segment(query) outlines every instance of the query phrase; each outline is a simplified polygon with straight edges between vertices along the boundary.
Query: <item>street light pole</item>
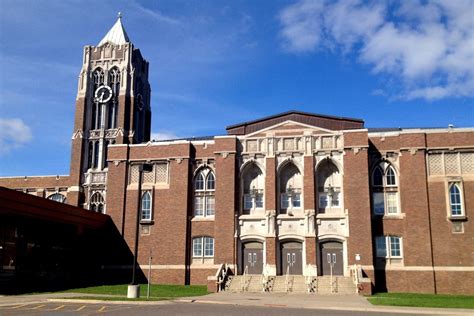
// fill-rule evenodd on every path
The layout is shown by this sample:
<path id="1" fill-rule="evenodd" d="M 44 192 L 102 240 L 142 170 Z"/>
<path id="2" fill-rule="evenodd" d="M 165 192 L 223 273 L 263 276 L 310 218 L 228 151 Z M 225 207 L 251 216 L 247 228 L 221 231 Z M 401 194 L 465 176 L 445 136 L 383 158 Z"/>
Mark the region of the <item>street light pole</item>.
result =
<path id="1" fill-rule="evenodd" d="M 152 164 L 143 163 L 143 164 L 138 165 L 138 169 L 139 173 L 138 176 L 138 195 L 137 208 L 135 234 L 134 256 L 132 276 L 132 280 L 130 285 L 128 287 L 127 298 L 138 298 L 140 295 L 139 286 L 136 281 L 136 270 L 138 254 L 139 230 L 142 197 L 141 196 L 142 186 L 143 172 L 150 172 L 154 169 Z"/>

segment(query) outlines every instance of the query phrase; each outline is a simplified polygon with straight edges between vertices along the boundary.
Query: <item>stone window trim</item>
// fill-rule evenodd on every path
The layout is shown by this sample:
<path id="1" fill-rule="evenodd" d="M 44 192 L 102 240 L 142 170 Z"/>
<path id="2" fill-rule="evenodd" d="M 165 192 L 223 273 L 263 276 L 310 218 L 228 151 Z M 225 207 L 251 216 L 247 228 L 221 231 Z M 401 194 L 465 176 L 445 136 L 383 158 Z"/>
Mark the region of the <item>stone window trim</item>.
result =
<path id="1" fill-rule="evenodd" d="M 251 162 L 242 169 L 241 178 L 241 188 L 240 192 L 241 196 L 241 204 L 240 211 L 241 215 L 255 215 L 261 213 L 265 208 L 265 178 L 264 173 L 261 167 L 257 163 Z"/>
<path id="2" fill-rule="evenodd" d="M 463 179 L 459 177 L 450 177 L 446 179 L 445 184 L 446 200 L 447 218 L 451 221 L 456 221 L 460 220 L 462 221 L 467 220 L 465 209 L 464 192 Z"/>

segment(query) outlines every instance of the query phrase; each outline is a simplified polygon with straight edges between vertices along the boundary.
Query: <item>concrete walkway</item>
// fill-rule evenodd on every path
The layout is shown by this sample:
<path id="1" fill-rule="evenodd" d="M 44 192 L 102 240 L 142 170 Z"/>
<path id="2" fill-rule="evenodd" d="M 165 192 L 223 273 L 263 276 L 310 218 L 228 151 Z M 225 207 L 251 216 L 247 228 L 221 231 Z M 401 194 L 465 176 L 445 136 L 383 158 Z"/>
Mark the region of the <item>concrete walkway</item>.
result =
<path id="1" fill-rule="evenodd" d="M 196 304 L 224 304 L 242 306 L 276 307 L 287 308 L 297 308 L 327 310 L 378 312 L 405 314 L 436 315 L 474 315 L 474 310 L 470 309 L 419 308 L 405 307 L 376 306 L 369 303 L 364 297 L 355 295 L 324 295 L 257 293 L 216 293 L 203 296 L 191 297 L 165 301 L 106 301 L 107 304 L 122 304 L 133 305 L 137 304 L 156 305 L 171 304 L 175 302 Z M 54 293 L 46 294 L 24 295 L 12 296 L 0 296 L 0 306 L 40 303 L 49 301 L 82 303 L 85 304 L 102 302 L 97 301 L 70 299 L 74 297 L 92 296 L 96 297 L 101 296 L 96 294 Z"/>

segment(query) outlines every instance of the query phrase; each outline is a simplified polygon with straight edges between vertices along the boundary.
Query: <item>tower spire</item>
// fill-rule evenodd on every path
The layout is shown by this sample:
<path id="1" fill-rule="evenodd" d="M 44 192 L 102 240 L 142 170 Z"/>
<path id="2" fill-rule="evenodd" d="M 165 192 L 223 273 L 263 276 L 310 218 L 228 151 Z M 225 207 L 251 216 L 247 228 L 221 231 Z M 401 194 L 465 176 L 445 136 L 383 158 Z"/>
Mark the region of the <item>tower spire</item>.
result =
<path id="1" fill-rule="evenodd" d="M 130 42 L 129 38 L 125 30 L 121 21 L 122 16 L 121 12 L 118 12 L 117 19 L 115 23 L 109 31 L 99 43 L 97 46 L 100 46 L 108 42 L 109 42 L 115 45 L 121 45 Z"/>

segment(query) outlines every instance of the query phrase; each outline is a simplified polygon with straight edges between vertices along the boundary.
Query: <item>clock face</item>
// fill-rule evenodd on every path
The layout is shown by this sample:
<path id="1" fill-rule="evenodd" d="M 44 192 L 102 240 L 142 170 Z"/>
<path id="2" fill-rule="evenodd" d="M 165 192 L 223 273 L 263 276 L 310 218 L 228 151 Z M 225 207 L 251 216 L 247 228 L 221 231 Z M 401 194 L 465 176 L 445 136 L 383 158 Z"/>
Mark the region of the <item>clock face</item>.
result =
<path id="1" fill-rule="evenodd" d="M 109 101 L 112 97 L 112 90 L 110 87 L 106 86 L 100 86 L 95 92 L 94 97 L 95 95 L 95 101 L 101 103 L 105 103 Z"/>

